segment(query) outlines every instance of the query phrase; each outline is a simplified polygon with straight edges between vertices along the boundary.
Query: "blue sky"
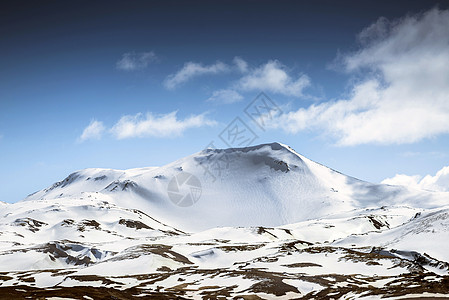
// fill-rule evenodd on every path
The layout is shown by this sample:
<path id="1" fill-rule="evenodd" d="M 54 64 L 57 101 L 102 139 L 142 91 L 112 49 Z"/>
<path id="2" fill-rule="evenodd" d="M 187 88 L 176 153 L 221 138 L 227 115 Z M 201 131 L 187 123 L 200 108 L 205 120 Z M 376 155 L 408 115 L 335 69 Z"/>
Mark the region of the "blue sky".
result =
<path id="1" fill-rule="evenodd" d="M 63 178 L 75 170 L 91 167 L 122 169 L 162 165 L 201 150 L 212 141 L 218 148 L 227 147 L 218 135 L 238 116 L 258 137 L 252 144 L 278 141 L 289 145 L 305 156 L 349 175 L 373 182 L 380 182 L 397 174 L 420 175 L 434 174 L 449 163 L 449 40 L 448 2 L 441 1 L 398 1 L 392 4 L 387 1 L 315 1 L 311 3 L 256 1 L 187 2 L 183 1 L 95 1 L 62 2 L 58 1 L 10 2 L 0 13 L 0 165 L 0 201 L 14 202 Z M 262 91 L 281 109 L 273 112 L 262 130 L 243 111 Z"/>

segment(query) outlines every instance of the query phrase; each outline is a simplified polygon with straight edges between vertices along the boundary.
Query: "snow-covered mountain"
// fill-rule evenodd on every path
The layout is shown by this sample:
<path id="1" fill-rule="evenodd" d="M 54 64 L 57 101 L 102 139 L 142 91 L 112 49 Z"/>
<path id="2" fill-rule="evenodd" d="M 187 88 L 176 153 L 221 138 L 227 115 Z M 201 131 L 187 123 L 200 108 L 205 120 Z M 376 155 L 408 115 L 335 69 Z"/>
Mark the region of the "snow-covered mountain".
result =
<path id="1" fill-rule="evenodd" d="M 253 299 L 288 298 L 379 298 L 386 295 L 393 297 L 416 294 L 434 296 L 449 294 L 449 193 L 411 190 L 404 187 L 372 184 L 342 174 L 310 160 L 284 145 L 274 143 L 239 149 L 207 149 L 162 167 L 125 170 L 88 169 L 79 171 L 17 203 L 0 205 L 0 298 L 43 297 L 89 298 L 99 299 L 145 297 L 214 299 L 220 296 Z"/>
<path id="2" fill-rule="evenodd" d="M 411 191 L 404 187 L 372 184 L 344 175 L 312 161 L 297 153 L 287 146 L 277 143 L 271 143 L 252 147 L 220 150 L 208 149 L 159 168 L 146 168 L 121 171 L 117 170 L 89 169 L 76 172 L 50 187 L 29 196 L 25 201 L 48 199 L 77 198 L 87 197 L 88 193 L 96 193 L 98 197 L 122 207 L 137 208 L 147 212 L 172 225 L 190 231 L 203 230 L 220 226 L 276 226 L 323 217 L 338 212 L 368 207 L 405 204 L 421 207 L 437 207 L 444 204 L 446 194 Z M 169 198 L 167 191 L 170 180 L 175 176 L 185 172 L 192 174 L 199 180 L 201 187 L 201 195 L 195 204 L 187 207 L 174 204 Z"/>

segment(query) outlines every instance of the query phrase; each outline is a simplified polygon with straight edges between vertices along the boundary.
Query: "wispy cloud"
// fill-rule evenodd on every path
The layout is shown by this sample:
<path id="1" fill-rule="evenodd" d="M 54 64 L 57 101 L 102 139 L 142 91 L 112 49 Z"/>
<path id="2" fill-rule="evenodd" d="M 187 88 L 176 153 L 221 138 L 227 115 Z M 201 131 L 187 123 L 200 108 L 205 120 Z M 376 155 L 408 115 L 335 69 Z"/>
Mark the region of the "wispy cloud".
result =
<path id="1" fill-rule="evenodd" d="M 112 127 L 111 132 L 117 139 L 121 139 L 137 137 L 169 137 L 182 135 L 187 129 L 193 128 L 197 128 L 205 126 L 211 126 L 216 125 L 216 122 L 207 118 L 205 114 L 193 115 L 184 119 L 178 119 L 176 111 L 167 114 L 155 115 L 151 113 L 144 115 L 141 113 L 134 115 L 128 115 L 124 116 Z"/>
<path id="2" fill-rule="evenodd" d="M 235 57 L 233 60 L 233 62 L 239 71 L 243 73 L 247 72 L 249 68 L 248 65 L 248 63 L 246 61 L 239 57 Z"/>
<path id="3" fill-rule="evenodd" d="M 218 90 L 213 92 L 212 96 L 205 101 L 216 103 L 219 104 L 231 104 L 237 102 L 238 102 L 244 99 L 244 97 L 237 92 L 233 90 L 227 89 L 221 89 L 223 90 Z"/>
<path id="4" fill-rule="evenodd" d="M 301 74 L 295 78 L 290 75 L 286 67 L 277 60 L 271 60 L 255 69 L 251 70 L 248 74 L 242 77 L 237 83 L 236 88 L 245 91 L 267 91 L 282 94 L 287 96 L 304 97 L 303 90 L 309 86 L 310 86 L 310 80 L 308 76 L 304 74 Z"/>
<path id="5" fill-rule="evenodd" d="M 100 139 L 105 130 L 105 128 L 102 122 L 96 120 L 92 120 L 90 124 L 84 129 L 82 135 L 77 139 L 81 142 L 91 139 Z"/>
<path id="6" fill-rule="evenodd" d="M 416 175 L 411 176 L 402 174 L 398 174 L 391 178 L 387 178 L 381 182 L 385 184 L 396 185 L 401 185 L 419 189 L 431 190 L 434 191 L 449 192 L 449 166 L 445 166 L 434 175 L 427 175 L 423 177 Z"/>
<path id="7" fill-rule="evenodd" d="M 292 75 L 290 70 L 280 62 L 276 60 L 271 60 L 257 67 L 251 67 L 243 58 L 235 56 L 231 65 L 218 61 L 214 64 L 206 65 L 200 63 L 188 62 L 177 72 L 168 76 L 163 83 L 167 89 L 174 89 L 194 78 L 202 75 L 211 74 L 219 74 L 227 72 L 233 72 L 234 78 L 237 73 L 239 77 L 230 82 L 227 88 L 214 91 L 207 101 L 224 104 L 228 104 L 237 102 L 243 99 L 240 92 L 265 91 L 295 97 L 311 97 L 304 94 L 304 89 L 311 85 L 309 77 L 304 74 Z"/>
<path id="8" fill-rule="evenodd" d="M 429 157 L 437 157 L 441 158 L 449 156 L 448 155 L 448 153 L 446 153 L 438 151 L 423 152 L 413 151 L 407 151 L 399 154 L 401 155 L 401 156 L 410 158 L 411 157 L 417 157 L 419 156 L 424 157 L 422 156 Z"/>
<path id="9" fill-rule="evenodd" d="M 116 68 L 120 70 L 129 71 L 134 71 L 144 69 L 152 62 L 156 60 L 156 56 L 154 52 L 145 52 L 137 53 L 133 52 L 129 52 L 123 54 L 121 59 L 120 60 L 116 62 Z"/>
<path id="10" fill-rule="evenodd" d="M 383 18 L 360 33 L 359 38 L 361 48 L 357 52 L 341 57 L 341 61 L 345 70 L 349 72 L 367 71 L 368 75 L 353 86 L 351 95 L 346 99 L 314 105 L 284 114 L 271 124 L 274 128 L 280 128 L 292 133 L 308 129 L 321 130 L 335 138 L 338 144 L 344 146 L 373 143 L 378 144 L 393 144 L 412 143 L 441 134 L 449 133 L 449 11 L 433 9 L 420 15 L 410 16 L 391 22 Z M 251 80 L 247 80 L 250 86 Z"/>
<path id="11" fill-rule="evenodd" d="M 168 89 L 173 89 L 195 77 L 208 74 L 217 74 L 229 71 L 230 70 L 229 66 L 219 61 L 214 64 L 208 65 L 204 65 L 199 63 L 191 62 L 187 62 L 179 71 L 174 74 L 169 75 L 164 82 L 164 86 Z"/>

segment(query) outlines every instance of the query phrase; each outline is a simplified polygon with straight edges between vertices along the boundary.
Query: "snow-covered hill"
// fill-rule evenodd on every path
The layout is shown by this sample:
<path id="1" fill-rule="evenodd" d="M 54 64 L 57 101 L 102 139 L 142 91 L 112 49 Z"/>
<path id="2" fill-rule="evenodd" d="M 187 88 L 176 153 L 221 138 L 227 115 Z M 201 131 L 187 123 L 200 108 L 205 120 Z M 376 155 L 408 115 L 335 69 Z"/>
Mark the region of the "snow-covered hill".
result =
<path id="1" fill-rule="evenodd" d="M 323 217 L 333 213 L 368 207 L 376 207 L 384 205 L 403 204 L 421 207 L 438 207 L 446 201 L 442 193 L 411 191 L 404 187 L 372 184 L 349 177 L 312 161 L 297 153 L 287 146 L 277 143 L 271 143 L 253 147 L 230 149 L 208 149 L 158 168 L 133 169 L 124 171 L 97 169 L 88 169 L 76 172 L 59 182 L 28 197 L 25 201 L 73 197 L 78 198 L 89 192 L 98 193 L 98 197 L 122 207 L 137 208 L 150 213 L 165 222 L 188 231 L 196 231 L 222 226 L 276 226 Z M 174 204 L 169 198 L 167 191 L 169 182 L 174 176 L 186 172 L 197 177 L 201 185 L 201 194 L 199 200 L 193 205 L 187 207 Z"/>
<path id="2" fill-rule="evenodd" d="M 303 157 L 284 144 L 275 143 L 240 149 L 208 149 L 162 167 L 125 170 L 87 169 L 73 173 L 65 179 L 14 204 L 0 204 L 0 298 L 52 297 L 98 299 L 145 297 L 214 299 L 219 297 L 256 299 L 289 298 L 349 299 L 363 297 L 374 298 L 418 295 L 439 296 L 449 292 L 449 193 L 412 190 L 403 187 L 372 184 L 346 176 Z"/>

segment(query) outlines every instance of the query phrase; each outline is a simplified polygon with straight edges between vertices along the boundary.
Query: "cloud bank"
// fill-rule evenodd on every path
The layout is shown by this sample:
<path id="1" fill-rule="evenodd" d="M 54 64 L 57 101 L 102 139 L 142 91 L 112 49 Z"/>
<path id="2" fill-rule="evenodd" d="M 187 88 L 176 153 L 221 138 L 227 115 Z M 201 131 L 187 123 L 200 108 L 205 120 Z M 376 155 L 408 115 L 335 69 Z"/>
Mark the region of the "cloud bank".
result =
<path id="1" fill-rule="evenodd" d="M 427 190 L 445 192 L 449 192 L 449 166 L 446 166 L 437 172 L 434 176 L 430 175 L 423 177 L 418 175 L 410 176 L 402 174 L 397 174 L 392 178 L 388 178 L 382 181 L 383 184 L 397 185 L 401 185 L 410 187 L 418 189 L 423 189 Z"/>
<path id="2" fill-rule="evenodd" d="M 435 8 L 422 14 L 407 17 L 393 21 L 382 18 L 361 32 L 358 37 L 361 48 L 356 52 L 340 57 L 340 61 L 345 71 L 354 74 L 366 74 L 353 87 L 349 96 L 345 99 L 317 104 L 284 114 L 278 118 L 270 126 L 274 128 L 280 128 L 293 134 L 305 130 L 316 130 L 324 132 L 334 138 L 338 145 L 349 146 L 363 144 L 396 144 L 413 143 L 442 134 L 449 133 L 449 11 L 443 11 Z M 294 91 L 296 86 L 300 87 L 301 83 L 293 82 L 290 90 Z M 259 86 L 248 79 L 247 86 Z M 262 72 L 258 77 L 263 77 Z"/>

